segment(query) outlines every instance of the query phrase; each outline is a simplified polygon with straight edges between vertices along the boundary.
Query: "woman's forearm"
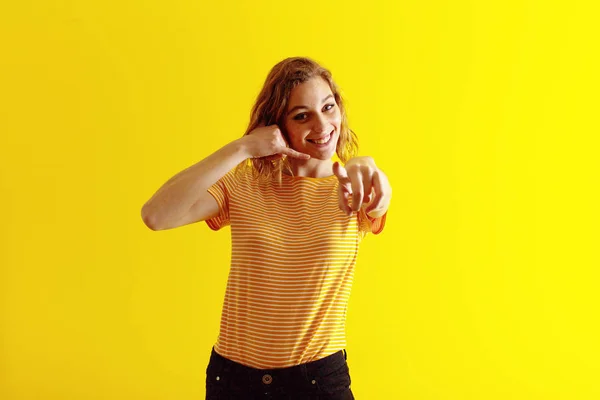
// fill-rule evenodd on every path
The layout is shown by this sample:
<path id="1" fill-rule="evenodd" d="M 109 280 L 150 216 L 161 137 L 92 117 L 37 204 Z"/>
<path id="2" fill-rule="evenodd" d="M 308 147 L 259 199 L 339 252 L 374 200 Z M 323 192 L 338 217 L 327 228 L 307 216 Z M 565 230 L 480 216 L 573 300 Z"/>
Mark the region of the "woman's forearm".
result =
<path id="1" fill-rule="evenodd" d="M 229 171 L 243 161 L 249 157 L 243 138 L 231 142 L 202 160 L 177 174 L 164 183 L 152 197 L 142 206 L 142 218 L 150 224 L 156 226 L 161 226 L 167 221 L 177 220 L 183 216 L 189 211 L 191 206 L 207 193 L 207 189 L 215 183 Z"/>

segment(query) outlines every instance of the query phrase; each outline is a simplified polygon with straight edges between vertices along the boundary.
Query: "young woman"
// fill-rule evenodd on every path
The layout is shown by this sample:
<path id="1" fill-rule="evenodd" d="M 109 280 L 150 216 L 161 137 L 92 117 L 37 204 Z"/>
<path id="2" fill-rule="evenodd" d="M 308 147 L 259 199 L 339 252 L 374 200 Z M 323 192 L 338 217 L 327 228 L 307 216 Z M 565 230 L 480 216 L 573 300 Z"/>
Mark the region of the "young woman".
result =
<path id="1" fill-rule="evenodd" d="M 272 68 L 253 108 L 249 126 L 244 136 L 228 144 L 198 163 L 177 174 L 162 186 L 142 208 L 142 219 L 151 230 L 165 230 L 204 220 L 213 231 L 230 224 L 232 243 L 231 264 L 222 312 L 219 336 L 212 349 L 206 373 L 207 399 L 244 399 L 263 398 L 296 399 L 354 399 L 346 357 L 345 319 L 359 243 L 368 232 L 377 233 L 382 231 L 391 197 L 391 187 L 387 178 L 371 157 L 357 157 L 357 137 L 348 127 L 343 101 L 329 71 L 310 59 L 297 57 L 283 60 Z M 336 154 L 344 165 L 331 159 Z"/>

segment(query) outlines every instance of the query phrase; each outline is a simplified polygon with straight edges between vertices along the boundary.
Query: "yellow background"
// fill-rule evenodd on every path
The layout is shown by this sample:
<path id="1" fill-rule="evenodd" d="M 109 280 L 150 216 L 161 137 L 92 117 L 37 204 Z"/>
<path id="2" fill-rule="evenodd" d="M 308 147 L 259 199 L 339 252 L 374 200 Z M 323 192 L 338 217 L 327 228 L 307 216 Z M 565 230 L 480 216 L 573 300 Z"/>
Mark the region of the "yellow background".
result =
<path id="1" fill-rule="evenodd" d="M 205 368 L 217 333 L 229 262 L 229 229 L 214 233 L 203 223 L 156 233 L 143 226 L 140 207 L 169 177 L 244 134 L 252 104 L 271 66 L 287 56 L 310 56 L 331 69 L 348 102 L 350 123 L 361 139 L 361 155 L 372 155 L 393 183 L 394 197 L 384 232 L 363 241 L 348 313 L 348 358 L 356 399 L 464 400 L 513 399 L 600 399 L 599 257 L 598 56 L 597 12 L 589 1 L 312 1 L 292 2 L 256 0 L 220 3 L 197 1 L 3 1 L 0 10 L 0 264 L 0 399 L 204 399 Z"/>

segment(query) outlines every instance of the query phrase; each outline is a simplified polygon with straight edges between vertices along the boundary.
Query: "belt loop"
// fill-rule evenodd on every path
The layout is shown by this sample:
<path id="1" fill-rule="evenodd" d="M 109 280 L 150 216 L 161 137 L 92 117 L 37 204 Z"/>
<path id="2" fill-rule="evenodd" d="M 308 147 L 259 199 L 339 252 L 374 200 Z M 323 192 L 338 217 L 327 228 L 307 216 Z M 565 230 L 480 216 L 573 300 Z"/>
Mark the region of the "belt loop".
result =
<path id="1" fill-rule="evenodd" d="M 345 360 L 347 360 L 347 353 L 345 349 L 343 349 L 344 353 Z"/>

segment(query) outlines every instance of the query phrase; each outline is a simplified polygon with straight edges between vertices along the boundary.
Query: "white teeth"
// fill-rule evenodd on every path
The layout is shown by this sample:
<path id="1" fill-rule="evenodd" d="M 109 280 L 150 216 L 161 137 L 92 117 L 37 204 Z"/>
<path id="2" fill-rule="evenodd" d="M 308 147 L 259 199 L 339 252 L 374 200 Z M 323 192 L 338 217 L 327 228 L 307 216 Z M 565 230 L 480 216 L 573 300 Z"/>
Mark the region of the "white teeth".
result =
<path id="1" fill-rule="evenodd" d="M 325 138 L 321 140 L 313 140 L 313 142 L 319 144 L 323 144 L 328 142 L 331 136 L 332 135 L 330 135 Z"/>

